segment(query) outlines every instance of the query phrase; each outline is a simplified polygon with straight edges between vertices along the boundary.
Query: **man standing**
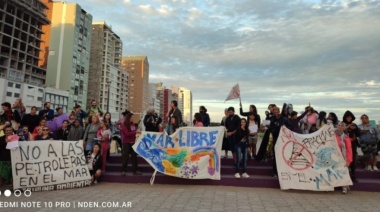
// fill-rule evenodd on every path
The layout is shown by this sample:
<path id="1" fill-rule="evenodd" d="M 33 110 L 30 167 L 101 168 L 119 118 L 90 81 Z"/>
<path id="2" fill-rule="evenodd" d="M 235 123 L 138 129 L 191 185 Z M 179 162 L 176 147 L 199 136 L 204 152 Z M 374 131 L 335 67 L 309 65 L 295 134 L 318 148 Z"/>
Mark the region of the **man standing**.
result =
<path id="1" fill-rule="evenodd" d="M 226 119 L 225 125 L 227 130 L 227 134 L 228 144 L 229 148 L 232 153 L 234 161 L 236 162 L 236 149 L 235 145 L 237 141 L 235 141 L 236 139 L 236 133 L 238 129 L 239 129 L 241 124 L 241 120 L 239 116 L 235 114 L 235 112 L 234 107 L 229 107 L 228 110 L 228 116 Z"/>
<path id="2" fill-rule="evenodd" d="M 96 100 L 92 100 L 91 102 L 91 106 L 88 111 L 88 114 L 92 114 L 91 113 L 95 115 L 102 114 L 103 114 L 103 112 L 101 108 L 97 106 L 97 104 Z"/>
<path id="3" fill-rule="evenodd" d="M 45 102 L 44 105 L 44 109 L 40 111 L 38 115 L 40 118 L 41 119 L 43 118 L 47 120 L 48 121 L 50 121 L 54 119 L 54 110 L 52 109 L 50 109 L 50 102 Z"/>
<path id="4" fill-rule="evenodd" d="M 37 114 L 37 107 L 33 106 L 30 113 L 23 116 L 21 123 L 21 126 L 28 126 L 28 128 L 29 132 L 33 132 L 34 130 L 39 124 L 40 119 Z"/>
<path id="5" fill-rule="evenodd" d="M 281 130 L 282 125 L 288 125 L 288 123 L 287 118 L 281 115 L 280 113 L 280 109 L 276 106 L 272 108 L 273 115 L 270 119 L 270 121 L 269 130 L 272 135 L 273 141 L 273 146 L 272 148 L 274 156 L 273 167 L 273 177 L 277 178 L 278 174 L 277 170 L 276 159 L 275 146 L 280 133 L 280 128 Z"/>
<path id="6" fill-rule="evenodd" d="M 83 119 L 84 119 L 89 115 L 84 111 L 82 110 L 80 105 L 76 105 L 74 108 L 75 115 L 77 120 L 79 120 L 81 126 L 83 127 Z"/>

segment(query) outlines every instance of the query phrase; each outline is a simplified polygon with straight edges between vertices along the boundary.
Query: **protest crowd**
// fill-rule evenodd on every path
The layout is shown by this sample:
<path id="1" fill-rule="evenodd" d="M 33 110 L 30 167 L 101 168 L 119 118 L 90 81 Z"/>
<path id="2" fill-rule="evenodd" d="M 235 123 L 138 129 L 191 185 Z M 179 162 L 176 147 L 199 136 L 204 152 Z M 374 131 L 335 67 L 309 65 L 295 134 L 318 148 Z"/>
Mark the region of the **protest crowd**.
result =
<path id="1" fill-rule="evenodd" d="M 69 114 L 63 114 L 62 108 L 51 109 L 49 101 L 44 104 L 44 109 L 37 112 L 37 107 L 32 107 L 28 114 L 20 98 L 12 105 L 7 102 L 1 104 L 3 112 L 0 117 L 0 185 L 5 184 L 12 187 L 12 170 L 10 150 L 6 148 L 7 143 L 15 139 L 22 141 L 60 140 L 75 141 L 83 140 L 83 146 L 88 166 L 91 176 L 92 183 L 96 184 L 101 174 L 105 172 L 106 162 L 109 155 L 110 143 L 115 134 L 120 133 L 120 139 L 116 139 L 122 151 L 122 160 L 121 175 L 126 176 L 128 160 L 131 156 L 132 171 L 134 175 L 141 175 L 138 166 L 137 154 L 132 147 L 140 131 L 138 125 L 134 121 L 133 113 L 126 110 L 118 121 L 112 121 L 111 114 L 98 107 L 95 100 L 91 101 L 91 106 L 87 111 L 83 110 L 80 105 L 76 105 Z M 379 149 L 380 134 L 378 128 L 369 123 L 369 117 L 365 114 L 360 115 L 361 125 L 354 124 L 355 116 L 348 109 L 340 121 L 334 112 L 317 111 L 309 105 L 305 108 L 305 112 L 298 114 L 291 104 L 284 104 L 281 110 L 276 104 L 270 104 L 264 118 L 260 117 L 255 105 L 249 105 L 249 112 L 244 112 L 240 102 L 240 116 L 235 113 L 235 107 L 230 107 L 225 109 L 221 124 L 226 130 L 222 147 L 225 152 L 225 159 L 229 150 L 232 154 L 236 178 L 248 178 L 251 170 L 247 170 L 247 160 L 253 159 L 263 162 L 270 160 L 275 160 L 275 145 L 282 126 L 286 126 L 290 130 L 299 134 L 309 134 L 315 132 L 328 123 L 334 126 L 338 145 L 350 170 L 350 176 L 353 182 L 357 182 L 355 175 L 357 160 L 357 150 L 360 146 L 365 158 L 364 164 L 367 171 L 378 171 L 376 155 L 377 156 Z M 155 132 L 161 132 L 165 131 L 170 135 L 183 126 L 182 114 L 178 107 L 178 103 L 174 99 L 171 103 L 170 109 L 164 118 L 168 120 L 169 124 L 163 128 L 162 120 L 153 109 L 148 109 L 145 115 L 141 121 L 146 131 Z M 210 119 L 206 107 L 201 106 L 198 112 L 194 114 L 193 126 L 198 127 L 210 127 Z M 273 162 L 273 177 L 278 178 L 276 162 Z M 349 187 L 343 187 L 342 192 L 347 193 Z"/>

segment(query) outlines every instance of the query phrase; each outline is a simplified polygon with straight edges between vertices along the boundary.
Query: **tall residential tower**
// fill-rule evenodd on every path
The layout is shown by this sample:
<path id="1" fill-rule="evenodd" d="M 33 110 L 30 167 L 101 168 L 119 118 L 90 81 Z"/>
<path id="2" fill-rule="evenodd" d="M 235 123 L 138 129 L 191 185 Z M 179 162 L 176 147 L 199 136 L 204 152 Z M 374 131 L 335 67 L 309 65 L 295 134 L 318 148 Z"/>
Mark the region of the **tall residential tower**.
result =
<path id="1" fill-rule="evenodd" d="M 92 22 L 92 16 L 84 10 L 77 4 L 73 3 L 59 2 L 53 2 L 53 11 L 51 19 L 51 24 L 47 72 L 46 86 L 69 92 L 68 104 L 71 109 L 76 104 L 85 105 L 87 100 L 87 94 L 88 90 L 87 85 L 88 80 L 91 42 Z"/>
<path id="2" fill-rule="evenodd" d="M 112 27 L 103 22 L 95 22 L 92 26 L 90 61 L 90 74 L 88 84 L 87 106 L 89 106 L 92 99 L 97 100 L 99 106 L 106 112 L 108 108 L 112 117 L 117 118 L 127 108 L 128 92 L 128 73 L 120 69 L 122 54 L 122 49 L 123 45 L 120 38 L 112 29 Z M 108 101 L 108 91 L 110 92 Z"/>

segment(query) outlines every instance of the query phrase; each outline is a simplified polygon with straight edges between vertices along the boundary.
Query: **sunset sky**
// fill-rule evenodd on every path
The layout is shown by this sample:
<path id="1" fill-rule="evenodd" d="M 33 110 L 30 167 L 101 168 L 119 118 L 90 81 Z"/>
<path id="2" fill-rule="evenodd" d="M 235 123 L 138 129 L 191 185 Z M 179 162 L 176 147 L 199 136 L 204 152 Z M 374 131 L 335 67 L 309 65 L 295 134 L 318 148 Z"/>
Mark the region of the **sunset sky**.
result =
<path id="1" fill-rule="evenodd" d="M 79 4 L 88 12 L 93 15 L 93 21 L 106 21 L 122 39 L 124 43 L 123 55 L 147 55 L 150 66 L 150 82 L 162 82 L 168 87 L 173 85 L 186 87 L 192 91 L 194 111 L 202 104 L 209 110 L 212 121 L 220 122 L 225 107 L 233 106 L 238 109 L 238 100 L 223 102 L 230 90 L 236 83 L 240 84 L 242 101 L 244 110 L 248 109 L 249 104 L 256 104 L 262 117 L 269 102 L 281 105 L 285 102 L 294 104 L 294 110 L 300 111 L 310 103 L 317 111 L 336 112 L 340 120 L 345 110 L 349 109 L 359 118 L 360 114 L 367 113 L 371 119 L 380 120 L 380 0 L 346 0 L 342 1 L 324 0 L 320 1 L 284 0 L 156 0 L 69 0 Z"/>

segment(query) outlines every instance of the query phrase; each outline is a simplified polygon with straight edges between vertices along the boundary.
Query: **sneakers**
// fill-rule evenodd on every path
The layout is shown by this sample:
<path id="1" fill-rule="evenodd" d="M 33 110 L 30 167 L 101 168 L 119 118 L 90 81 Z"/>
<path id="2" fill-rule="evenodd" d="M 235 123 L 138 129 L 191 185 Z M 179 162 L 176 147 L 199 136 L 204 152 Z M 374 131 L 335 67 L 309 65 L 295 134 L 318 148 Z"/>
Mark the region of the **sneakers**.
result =
<path id="1" fill-rule="evenodd" d="M 372 166 L 370 165 L 366 165 L 368 166 L 364 169 L 368 171 L 373 171 L 372 168 Z M 376 166 L 376 168 L 377 168 L 377 167 Z"/>
<path id="2" fill-rule="evenodd" d="M 124 170 L 122 173 L 121 171 L 121 176 L 125 176 L 126 174 L 126 172 Z"/>
<path id="3" fill-rule="evenodd" d="M 96 184 L 98 183 L 96 179 L 93 183 Z"/>
<path id="4" fill-rule="evenodd" d="M 342 194 L 347 194 L 348 189 L 345 187 L 343 187 L 342 190 Z"/>
<path id="5" fill-rule="evenodd" d="M 241 178 L 240 174 L 238 173 L 236 173 L 235 176 L 235 178 Z"/>
<path id="6" fill-rule="evenodd" d="M 373 168 L 373 171 L 378 171 L 380 170 L 376 167 L 378 166 L 373 166 L 372 170 Z"/>
<path id="7" fill-rule="evenodd" d="M 247 173 L 243 173 L 242 176 L 244 178 L 249 178 L 250 177 Z"/>

